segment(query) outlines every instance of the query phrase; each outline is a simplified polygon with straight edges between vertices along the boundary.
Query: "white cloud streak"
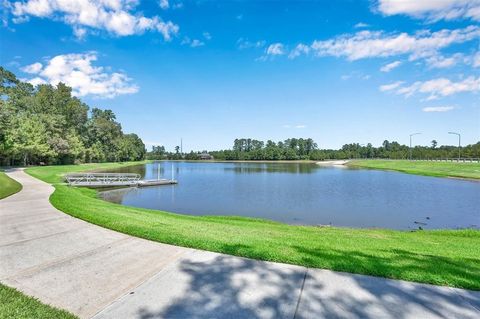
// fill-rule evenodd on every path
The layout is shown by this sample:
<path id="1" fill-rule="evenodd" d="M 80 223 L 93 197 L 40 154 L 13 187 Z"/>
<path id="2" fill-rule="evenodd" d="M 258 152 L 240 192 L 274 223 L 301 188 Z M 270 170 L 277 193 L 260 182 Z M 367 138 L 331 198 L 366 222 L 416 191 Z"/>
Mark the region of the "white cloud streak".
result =
<path id="1" fill-rule="evenodd" d="M 396 61 L 389 63 L 381 67 L 380 70 L 382 72 L 389 72 L 394 69 L 400 66 L 401 65 L 401 61 Z"/>
<path id="2" fill-rule="evenodd" d="M 185 37 L 182 41 L 181 44 L 184 45 L 188 45 L 193 48 L 200 47 L 205 45 L 205 42 L 202 41 L 198 39 L 190 39 L 189 37 Z"/>
<path id="3" fill-rule="evenodd" d="M 417 81 L 410 85 L 402 86 L 403 82 L 397 82 L 390 84 L 380 86 L 380 91 L 392 91 L 397 94 L 409 97 L 415 94 L 427 94 L 428 96 L 425 100 L 434 100 L 443 97 L 450 96 L 455 94 L 468 92 L 472 93 L 476 93 L 480 92 L 480 77 L 471 76 L 456 82 L 446 78 L 438 78 L 426 81 Z"/>
<path id="4" fill-rule="evenodd" d="M 420 19 L 426 19 L 432 22 L 440 20 L 469 19 L 480 21 L 480 0 L 379 0 L 378 3 L 377 10 L 381 13 L 388 16 L 401 14 Z"/>
<path id="5" fill-rule="evenodd" d="M 290 52 L 288 57 L 291 59 L 295 58 L 303 54 L 307 55 L 310 51 L 310 47 L 304 44 L 299 44 Z"/>
<path id="6" fill-rule="evenodd" d="M 74 33 L 77 37 L 84 37 L 87 31 L 93 29 L 106 31 L 117 36 L 127 36 L 137 34 L 141 34 L 147 31 L 152 31 L 160 33 L 166 41 L 170 41 L 172 37 L 178 33 L 179 27 L 171 21 L 165 22 L 158 16 L 151 17 L 146 17 L 139 13 L 133 12 L 137 2 L 136 0 L 102 0 L 98 1 L 90 0 L 28 0 L 26 1 L 16 1 L 10 6 L 14 17 L 14 22 L 26 22 L 30 16 L 42 18 L 47 18 L 63 22 L 73 27 Z"/>
<path id="7" fill-rule="evenodd" d="M 450 106 L 437 106 L 433 107 L 425 107 L 421 110 L 424 112 L 447 112 L 452 110 L 456 107 Z"/>
<path id="8" fill-rule="evenodd" d="M 80 97 L 89 95 L 94 97 L 103 98 L 112 98 L 119 95 L 136 93 L 139 89 L 137 85 L 131 83 L 131 79 L 123 72 L 108 72 L 102 67 L 92 65 L 97 59 L 97 52 L 90 52 L 82 54 L 68 54 L 55 56 L 43 65 L 37 62 L 21 69 L 36 76 L 28 80 L 32 85 L 45 84 L 57 85 L 60 81 L 71 87 L 74 95 Z"/>
<path id="9" fill-rule="evenodd" d="M 39 73 L 43 66 L 41 63 L 37 62 L 30 65 L 24 66 L 26 67 L 21 68 L 22 71 L 26 73 L 33 74 Z"/>
<path id="10" fill-rule="evenodd" d="M 302 129 L 307 128 L 307 125 L 303 124 L 299 124 L 295 125 L 285 124 L 287 125 L 283 125 L 282 127 L 288 129 L 292 128 L 297 129 Z"/>
<path id="11" fill-rule="evenodd" d="M 426 60 L 427 65 L 432 68 L 449 68 L 455 66 L 457 63 L 462 62 L 468 64 L 470 63 L 469 59 L 464 56 L 464 55 L 460 53 L 457 53 L 450 56 L 446 57 L 442 55 L 435 55 L 428 58 Z"/>
<path id="12" fill-rule="evenodd" d="M 366 28 L 370 26 L 371 25 L 361 22 L 360 22 L 356 24 L 355 23 L 354 28 L 360 29 L 361 28 Z"/>
<path id="13" fill-rule="evenodd" d="M 480 38 L 480 27 L 472 25 L 462 29 L 456 29 L 452 30 L 446 29 L 434 32 L 427 30 L 423 30 L 412 34 L 402 33 L 390 34 L 380 31 L 361 31 L 352 35 L 350 34 L 342 35 L 329 40 L 321 41 L 316 40 L 310 46 L 314 54 L 318 56 L 327 56 L 344 57 L 351 61 L 368 58 L 379 57 L 388 57 L 400 55 L 409 55 L 410 61 L 435 55 L 442 49 L 454 44 L 462 43 Z"/>
<path id="14" fill-rule="evenodd" d="M 159 5 L 161 9 L 165 10 L 169 8 L 170 6 L 169 1 L 167 0 L 159 0 Z"/>
<path id="15" fill-rule="evenodd" d="M 480 67 L 480 52 L 476 53 L 473 57 L 472 66 L 475 67 Z"/>
<path id="16" fill-rule="evenodd" d="M 285 54 L 284 45 L 281 43 L 273 43 L 268 46 L 265 52 L 266 52 L 267 55 L 275 56 L 277 55 L 281 55 Z"/>
<path id="17" fill-rule="evenodd" d="M 265 46 L 266 45 L 266 41 L 262 40 L 254 41 L 249 41 L 248 39 L 240 38 L 237 41 L 237 46 L 239 50 L 254 48 L 261 48 Z"/>
<path id="18" fill-rule="evenodd" d="M 204 46 L 205 44 L 204 42 L 197 39 L 193 39 L 191 42 L 190 46 L 194 48 L 197 47 Z"/>
<path id="19" fill-rule="evenodd" d="M 379 87 L 380 91 L 384 92 L 393 90 L 401 86 L 404 82 L 402 81 L 399 81 L 389 84 L 382 85 Z"/>

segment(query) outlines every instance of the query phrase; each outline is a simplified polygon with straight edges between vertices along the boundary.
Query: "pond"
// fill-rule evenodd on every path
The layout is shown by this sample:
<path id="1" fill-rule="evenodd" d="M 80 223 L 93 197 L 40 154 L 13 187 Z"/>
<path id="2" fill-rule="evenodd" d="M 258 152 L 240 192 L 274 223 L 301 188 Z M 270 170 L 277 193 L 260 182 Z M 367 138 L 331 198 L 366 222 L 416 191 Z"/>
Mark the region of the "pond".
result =
<path id="1" fill-rule="evenodd" d="M 105 200 L 130 206 L 155 209 L 185 214 L 200 215 L 244 216 L 268 219 L 291 224 L 344 226 L 364 228 L 371 227 L 398 229 L 480 228 L 480 182 L 420 176 L 387 171 L 345 168 L 341 167 L 323 167 L 316 164 L 282 163 L 219 163 L 197 162 L 162 162 L 127 167 L 115 172 L 133 172 L 141 174 L 144 179 L 169 178 L 173 177 L 179 181 L 177 185 L 117 189 L 100 192 L 100 196 Z"/>

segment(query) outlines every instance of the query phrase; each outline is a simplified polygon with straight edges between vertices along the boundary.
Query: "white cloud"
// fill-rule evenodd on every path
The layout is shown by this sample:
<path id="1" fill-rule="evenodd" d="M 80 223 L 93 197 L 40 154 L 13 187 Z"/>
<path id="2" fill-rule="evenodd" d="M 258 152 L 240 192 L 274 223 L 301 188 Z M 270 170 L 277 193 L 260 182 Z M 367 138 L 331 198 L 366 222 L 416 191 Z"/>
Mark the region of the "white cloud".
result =
<path id="1" fill-rule="evenodd" d="M 264 50 L 265 54 L 254 60 L 257 61 L 265 61 L 273 59 L 276 56 L 284 55 L 285 53 L 285 49 L 283 44 L 281 43 L 275 43 L 271 44 Z"/>
<path id="2" fill-rule="evenodd" d="M 400 86 L 402 83 L 392 87 L 387 87 L 387 89 L 380 87 L 380 91 L 389 91 L 395 89 L 395 93 L 408 97 L 414 94 L 428 94 L 427 100 L 432 100 L 460 93 L 468 92 L 475 93 L 480 92 L 480 77 L 471 76 L 455 83 L 447 78 L 439 78 L 426 81 L 418 81 L 408 86 Z"/>
<path id="3" fill-rule="evenodd" d="M 427 19 L 431 21 L 437 21 L 443 19 L 447 20 L 460 19 L 462 18 L 480 21 L 480 0 L 379 0 L 377 10 L 385 15 L 391 15 L 404 14 L 416 18 Z"/>
<path id="4" fill-rule="evenodd" d="M 87 34 L 87 32 L 86 28 L 74 26 L 73 31 L 74 34 L 77 39 L 81 40 L 85 38 Z"/>
<path id="5" fill-rule="evenodd" d="M 97 59 L 97 52 L 90 52 L 82 54 L 68 54 L 55 56 L 51 59 L 43 66 L 38 62 L 27 66 L 23 69 L 36 76 L 28 81 L 34 85 L 49 83 L 56 86 L 60 81 L 72 87 L 73 94 L 79 97 L 89 95 L 101 98 L 112 98 L 119 95 L 126 94 L 130 94 L 138 92 L 138 86 L 131 83 L 131 79 L 123 72 L 107 72 L 104 67 L 99 67 L 92 65 Z"/>
<path id="6" fill-rule="evenodd" d="M 190 46 L 193 47 L 199 47 L 205 45 L 205 43 L 197 39 L 193 39 L 191 42 Z"/>
<path id="7" fill-rule="evenodd" d="M 475 54 L 472 59 L 472 63 L 473 67 L 480 67 L 480 52 L 479 52 Z"/>
<path id="8" fill-rule="evenodd" d="M 212 38 L 211 34 L 208 32 L 203 32 L 203 34 L 202 34 L 205 39 L 207 40 L 211 40 Z"/>
<path id="9" fill-rule="evenodd" d="M 298 44 L 290 53 L 288 57 L 291 59 L 303 54 L 308 54 L 310 51 L 310 47 L 304 44 Z"/>
<path id="10" fill-rule="evenodd" d="M 173 4 L 172 8 L 175 9 L 179 9 L 183 8 L 184 5 L 183 2 L 177 2 Z"/>
<path id="11" fill-rule="evenodd" d="M 389 63 L 381 67 L 380 70 L 382 72 L 389 72 L 394 69 L 401 65 L 401 61 L 395 61 L 390 63 Z"/>
<path id="12" fill-rule="evenodd" d="M 169 2 L 168 0 L 159 0 L 159 5 L 161 9 L 165 10 L 169 8 L 170 7 Z"/>
<path id="13" fill-rule="evenodd" d="M 193 48 L 203 46 L 206 44 L 204 42 L 198 39 L 191 39 L 188 37 L 184 37 L 184 38 L 181 43 L 183 45 L 188 45 Z"/>
<path id="14" fill-rule="evenodd" d="M 384 92 L 386 91 L 390 91 L 395 89 L 401 86 L 404 82 L 402 81 L 398 81 L 390 84 L 382 85 L 379 87 L 380 91 Z"/>
<path id="15" fill-rule="evenodd" d="M 261 40 L 253 42 L 252 42 L 247 39 L 241 38 L 240 37 L 237 41 L 237 48 L 243 50 L 243 49 L 256 48 L 261 48 L 265 46 L 267 41 Z"/>
<path id="16" fill-rule="evenodd" d="M 299 129 L 303 129 L 307 127 L 307 126 L 303 124 L 293 125 L 288 124 L 284 125 L 281 127 L 289 129 L 292 128 Z"/>
<path id="17" fill-rule="evenodd" d="M 37 77 L 30 79 L 21 79 L 22 81 L 27 82 L 35 86 L 42 84 L 48 84 L 44 79 Z"/>
<path id="18" fill-rule="evenodd" d="M 434 107 L 425 107 L 421 110 L 424 112 L 447 112 L 452 110 L 455 108 L 452 106 L 438 106 Z"/>
<path id="19" fill-rule="evenodd" d="M 360 22 L 356 24 L 355 23 L 354 28 L 364 28 L 369 27 L 369 24 L 363 23 L 364 22 Z"/>
<path id="20" fill-rule="evenodd" d="M 33 74 L 39 73 L 43 66 L 41 63 L 37 62 L 26 66 L 20 69 L 23 71 L 23 72 Z"/>
<path id="21" fill-rule="evenodd" d="M 135 0 L 103 0 L 99 1 L 89 0 L 29 0 L 25 1 L 16 1 L 11 6 L 12 13 L 15 17 L 14 22 L 24 22 L 31 16 L 43 18 L 47 18 L 63 22 L 72 26 L 77 37 L 83 37 L 86 33 L 88 29 L 104 30 L 117 36 L 126 36 L 136 34 L 140 34 L 146 31 L 155 31 L 161 33 L 166 41 L 170 40 L 174 35 L 178 33 L 179 27 L 171 21 L 165 22 L 157 16 L 149 18 L 137 12 L 132 12 L 138 2 Z"/>
<path id="22" fill-rule="evenodd" d="M 427 64 L 428 65 L 433 68 L 447 68 L 455 66 L 458 63 L 464 61 L 462 62 L 469 63 L 468 59 L 464 57 L 464 55 L 460 53 L 457 53 L 450 56 L 446 57 L 442 55 L 434 55 L 430 57 L 425 60 Z"/>
<path id="23" fill-rule="evenodd" d="M 271 56 L 280 55 L 286 54 L 285 53 L 283 44 L 279 43 L 273 43 L 268 46 L 265 52 L 266 52 L 267 55 L 273 55 Z"/>
<path id="24" fill-rule="evenodd" d="M 371 75 L 358 71 L 354 71 L 347 74 L 345 74 L 340 77 L 343 80 L 356 79 L 365 80 L 369 80 L 371 77 Z"/>
<path id="25" fill-rule="evenodd" d="M 456 29 L 452 30 L 446 29 L 435 32 L 424 30 L 412 34 L 402 33 L 387 34 L 381 31 L 360 31 L 354 34 L 341 35 L 332 39 L 323 41 L 314 41 L 310 46 L 314 54 L 318 56 L 327 56 L 344 57 L 351 61 L 368 58 L 379 57 L 388 57 L 400 55 L 409 55 L 410 60 L 414 60 L 427 57 L 438 54 L 438 51 L 451 45 L 465 42 L 480 38 L 480 26 L 469 26 L 462 29 Z"/>

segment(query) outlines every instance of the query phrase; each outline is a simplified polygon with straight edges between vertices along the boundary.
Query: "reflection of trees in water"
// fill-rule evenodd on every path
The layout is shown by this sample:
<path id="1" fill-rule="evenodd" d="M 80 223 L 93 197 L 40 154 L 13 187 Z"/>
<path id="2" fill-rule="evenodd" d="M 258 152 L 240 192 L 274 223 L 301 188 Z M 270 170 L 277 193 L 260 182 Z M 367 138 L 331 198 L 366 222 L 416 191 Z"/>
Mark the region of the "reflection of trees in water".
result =
<path id="1" fill-rule="evenodd" d="M 254 163 L 241 163 L 231 167 L 225 167 L 225 171 L 233 171 L 236 173 L 259 173 L 263 172 L 274 173 L 285 173 L 304 174 L 308 174 L 322 168 L 315 164 L 289 163 L 264 163 L 260 164 Z"/>
<path id="2" fill-rule="evenodd" d="M 126 188 L 117 188 L 103 189 L 103 190 L 99 192 L 99 196 L 104 200 L 115 203 L 120 204 L 121 204 L 124 197 L 126 195 L 129 193 L 138 193 L 139 189 L 135 187 L 130 187 Z"/>

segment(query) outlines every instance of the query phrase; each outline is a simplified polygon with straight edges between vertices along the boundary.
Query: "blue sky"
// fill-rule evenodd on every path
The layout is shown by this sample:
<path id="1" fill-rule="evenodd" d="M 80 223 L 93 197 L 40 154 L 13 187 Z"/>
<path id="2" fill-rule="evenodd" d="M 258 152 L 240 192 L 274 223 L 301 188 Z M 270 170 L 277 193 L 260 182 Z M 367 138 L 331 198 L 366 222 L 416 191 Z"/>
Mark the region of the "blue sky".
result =
<path id="1" fill-rule="evenodd" d="M 126 132 L 136 132 L 147 145 L 160 144 L 172 149 L 183 138 L 185 151 L 230 148 L 235 137 L 281 140 L 291 137 L 313 137 L 322 148 L 336 148 L 351 142 L 380 144 L 385 138 L 407 144 L 409 133 L 423 132 L 414 138 L 415 144 L 429 144 L 433 138 L 441 144 L 456 144 L 458 140 L 447 131 L 461 131 L 463 144 L 480 141 L 480 1 L 452 0 L 399 1 L 391 0 L 366 1 L 227 1 L 43 0 L 8 1 L 3 7 L 0 49 L 1 64 L 31 83 L 56 83 L 61 80 L 72 86 L 76 95 L 91 106 L 113 109 Z"/>

